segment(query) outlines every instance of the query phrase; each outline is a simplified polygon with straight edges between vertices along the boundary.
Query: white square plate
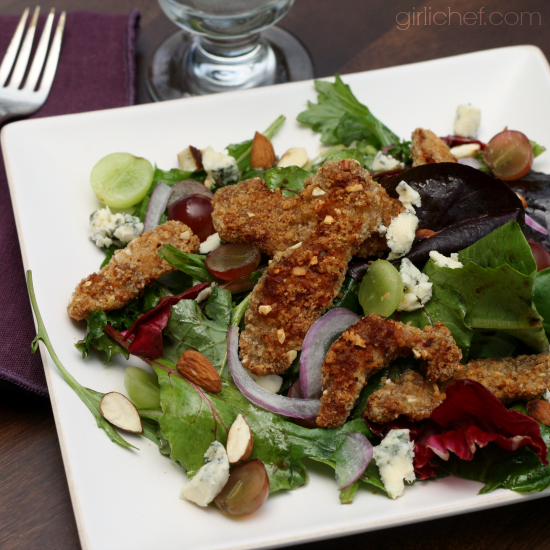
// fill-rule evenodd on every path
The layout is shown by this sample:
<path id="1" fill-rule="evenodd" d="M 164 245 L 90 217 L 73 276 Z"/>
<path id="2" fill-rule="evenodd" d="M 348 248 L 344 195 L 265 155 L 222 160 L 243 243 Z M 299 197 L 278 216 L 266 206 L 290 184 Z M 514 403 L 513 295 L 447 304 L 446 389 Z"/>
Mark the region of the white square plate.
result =
<path id="1" fill-rule="evenodd" d="M 88 239 L 88 216 L 98 205 L 89 185 L 89 174 L 94 163 L 108 153 L 124 151 L 145 157 L 165 169 L 176 167 L 176 153 L 189 144 L 202 148 L 210 145 L 219 150 L 232 143 L 251 138 L 255 130 L 262 131 L 281 113 L 288 119 L 273 142 L 278 155 L 291 146 L 305 146 L 312 157 L 318 152 L 320 136 L 297 124 L 296 117 L 316 95 L 312 82 L 301 82 L 256 90 L 13 123 L 2 129 L 2 145 L 16 217 L 25 267 L 32 270 L 38 304 L 54 348 L 65 367 L 84 385 L 102 392 L 123 390 L 123 368 L 103 365 L 95 356 L 83 361 L 74 345 L 84 334 L 84 326 L 70 321 L 65 307 L 77 281 L 97 270 L 103 255 Z M 319 466 L 312 467 L 310 485 L 299 490 L 274 495 L 256 515 L 243 521 L 230 520 L 213 509 L 203 510 L 178 498 L 185 474 L 145 438 L 127 437 L 141 451 L 130 451 L 112 444 L 42 350 L 67 475 L 83 548 L 101 550 L 147 549 L 151 548 L 207 550 L 273 547 L 366 531 L 450 515 L 547 495 L 549 491 L 525 496 L 502 490 L 478 497 L 481 484 L 452 478 L 414 484 L 396 501 L 373 495 L 366 486 L 361 487 L 352 506 L 340 506 L 332 472 Z M 526 46 L 501 49 L 345 76 L 357 97 L 392 130 L 406 139 L 416 127 L 430 128 L 439 135 L 451 134 L 456 105 L 469 102 L 482 109 L 481 139 L 487 140 L 506 126 L 523 131 L 532 139 L 550 148 L 550 73 L 547 61 L 537 48 Z M 536 160 L 535 169 L 550 172 L 550 153 Z"/>

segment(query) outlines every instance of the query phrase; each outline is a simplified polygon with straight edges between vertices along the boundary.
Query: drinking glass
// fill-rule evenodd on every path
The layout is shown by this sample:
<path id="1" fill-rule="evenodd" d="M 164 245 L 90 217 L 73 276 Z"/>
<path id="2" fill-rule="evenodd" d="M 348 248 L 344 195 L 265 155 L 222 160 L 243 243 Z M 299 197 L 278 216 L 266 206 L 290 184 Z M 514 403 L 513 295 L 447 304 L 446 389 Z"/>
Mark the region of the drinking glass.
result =
<path id="1" fill-rule="evenodd" d="M 169 37 L 157 50 L 149 67 L 147 85 L 152 98 L 157 101 L 176 98 L 250 88 L 284 82 L 313 78 L 313 69 L 309 55 L 301 43 L 292 35 L 275 25 L 292 7 L 294 0 L 158 0 L 163 12 L 182 30 Z"/>

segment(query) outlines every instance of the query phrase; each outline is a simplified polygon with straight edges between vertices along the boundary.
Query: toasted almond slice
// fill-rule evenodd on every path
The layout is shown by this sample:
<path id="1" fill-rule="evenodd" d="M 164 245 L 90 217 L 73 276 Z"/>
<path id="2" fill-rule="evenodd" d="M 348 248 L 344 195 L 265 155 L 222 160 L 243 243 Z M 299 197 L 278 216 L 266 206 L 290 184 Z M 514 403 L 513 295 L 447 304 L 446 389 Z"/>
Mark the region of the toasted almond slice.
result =
<path id="1" fill-rule="evenodd" d="M 222 391 L 222 386 L 221 377 L 211 362 L 204 355 L 197 351 L 193 350 L 187 350 L 183 352 L 177 364 L 177 369 L 180 374 L 203 389 L 213 393 L 218 393 Z"/>
<path id="2" fill-rule="evenodd" d="M 105 419 L 119 429 L 133 433 L 143 433 L 143 428 L 140 416 L 134 404 L 122 394 L 118 392 L 111 392 L 104 395 L 99 404 L 100 413 Z"/>
<path id="3" fill-rule="evenodd" d="M 230 464 L 235 464 L 247 460 L 251 455 L 253 449 L 254 443 L 253 435 L 249 426 L 242 414 L 238 414 L 228 433 L 226 448 L 229 461 Z"/>
<path id="4" fill-rule="evenodd" d="M 177 156 L 180 169 L 184 171 L 194 171 L 198 170 L 202 168 L 202 152 L 198 149 L 192 146 L 190 146 L 179 152 Z"/>
<path id="5" fill-rule="evenodd" d="M 308 161 L 308 157 L 306 149 L 301 147 L 292 147 L 286 151 L 280 159 L 277 164 L 278 167 L 282 167 L 297 166 L 301 168 L 306 165 Z"/>
<path id="6" fill-rule="evenodd" d="M 550 426 L 550 403 L 544 400 L 540 399 L 535 399 L 528 402 L 526 406 L 527 413 L 534 419 L 538 422 L 547 426 Z"/>
<path id="7" fill-rule="evenodd" d="M 275 162 L 276 158 L 272 144 L 268 138 L 256 131 L 252 144 L 250 158 L 250 164 L 253 169 L 267 169 L 272 167 Z"/>

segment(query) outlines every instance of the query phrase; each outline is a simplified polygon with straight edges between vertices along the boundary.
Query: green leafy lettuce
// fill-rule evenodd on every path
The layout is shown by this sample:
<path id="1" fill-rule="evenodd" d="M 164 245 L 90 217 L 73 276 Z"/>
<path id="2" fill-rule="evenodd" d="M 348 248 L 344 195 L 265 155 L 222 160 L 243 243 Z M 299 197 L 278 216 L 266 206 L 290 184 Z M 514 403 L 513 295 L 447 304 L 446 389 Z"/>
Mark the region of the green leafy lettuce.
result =
<path id="1" fill-rule="evenodd" d="M 432 300 L 422 309 L 414 312 L 401 314 L 400 319 L 421 328 L 430 323 L 445 322 L 463 353 L 471 359 L 478 357 L 500 356 L 514 350 L 518 341 L 537 352 L 547 351 L 549 343 L 543 325 L 543 319 L 535 306 L 537 277 L 536 264 L 528 244 L 517 222 L 509 222 L 457 254 L 464 267 L 455 269 L 438 267 L 434 262 L 428 261 L 423 270 L 433 284 Z M 547 281 L 541 277 L 540 287 Z"/>
<path id="2" fill-rule="evenodd" d="M 348 147 L 353 141 L 361 141 L 365 144 L 373 145 L 376 149 L 400 143 L 400 138 L 378 120 L 365 105 L 361 104 L 353 94 L 349 86 L 342 81 L 337 74 L 334 83 L 323 81 L 315 81 L 315 85 L 318 95 L 318 103 L 308 102 L 308 109 L 298 115 L 298 121 L 311 127 L 314 131 L 322 133 L 321 141 L 327 145 L 343 144 Z"/>

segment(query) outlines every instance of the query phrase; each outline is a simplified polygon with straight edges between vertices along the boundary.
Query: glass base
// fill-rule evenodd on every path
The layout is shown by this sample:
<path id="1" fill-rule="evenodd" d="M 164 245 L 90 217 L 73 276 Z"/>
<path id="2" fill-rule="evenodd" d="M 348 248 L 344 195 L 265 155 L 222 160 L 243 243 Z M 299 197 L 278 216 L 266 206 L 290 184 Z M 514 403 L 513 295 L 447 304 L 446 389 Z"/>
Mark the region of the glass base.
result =
<path id="1" fill-rule="evenodd" d="M 248 63 L 236 65 L 225 64 L 222 71 L 216 64 L 215 56 L 210 56 L 201 48 L 198 37 L 182 31 L 177 32 L 169 37 L 156 51 L 148 69 L 147 88 L 154 102 L 185 97 L 245 89 L 274 84 L 304 80 L 313 78 L 313 66 L 310 56 L 302 44 L 288 32 L 275 26 L 262 32 L 257 51 L 251 52 L 250 57 L 260 59 L 260 64 Z M 195 62 L 193 71 L 189 68 L 191 59 Z"/>

